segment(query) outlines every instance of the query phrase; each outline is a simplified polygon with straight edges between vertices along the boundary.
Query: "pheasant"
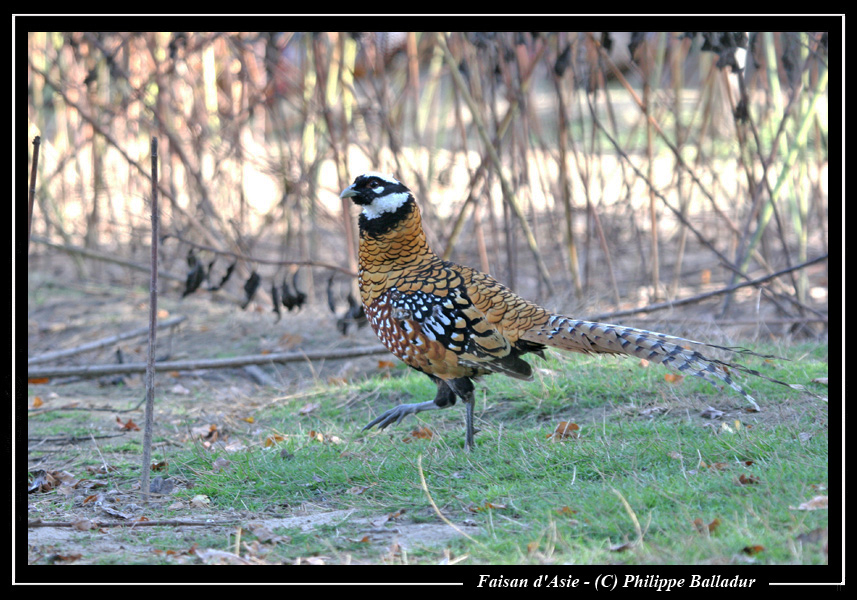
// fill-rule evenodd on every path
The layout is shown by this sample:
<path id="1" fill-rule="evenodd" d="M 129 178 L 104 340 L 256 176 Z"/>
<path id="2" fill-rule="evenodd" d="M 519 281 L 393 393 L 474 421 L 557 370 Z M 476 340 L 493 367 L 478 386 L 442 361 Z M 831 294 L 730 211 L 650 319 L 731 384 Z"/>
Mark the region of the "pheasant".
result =
<path id="1" fill-rule="evenodd" d="M 735 350 L 626 326 L 579 320 L 555 314 L 519 296 L 493 278 L 474 269 L 440 259 L 428 246 L 418 206 L 409 188 L 391 176 L 370 171 L 357 177 L 341 194 L 363 208 L 359 218 L 358 282 L 366 317 L 380 340 L 391 352 L 409 366 L 428 375 L 437 385 L 435 400 L 396 406 L 369 423 L 364 430 L 377 426 L 380 430 L 414 413 L 451 407 L 459 397 L 465 404 L 465 449 L 469 451 L 474 445 L 474 378 L 497 372 L 522 380 L 532 380 L 532 367 L 521 357 L 531 352 L 542 357 L 546 346 L 574 352 L 620 354 L 634 356 L 700 377 L 712 383 L 725 383 L 741 394 L 758 410 L 758 404 L 728 374 L 727 367 L 759 375 L 744 367 L 709 358 L 686 346 L 691 345 L 728 350 Z"/>

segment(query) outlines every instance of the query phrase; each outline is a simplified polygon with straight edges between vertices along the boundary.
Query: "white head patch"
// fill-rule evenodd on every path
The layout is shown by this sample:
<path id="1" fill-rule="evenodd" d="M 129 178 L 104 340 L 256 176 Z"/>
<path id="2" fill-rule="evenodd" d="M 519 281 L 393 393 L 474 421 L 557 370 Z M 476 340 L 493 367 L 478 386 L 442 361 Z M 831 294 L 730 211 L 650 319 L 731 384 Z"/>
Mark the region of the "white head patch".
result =
<path id="1" fill-rule="evenodd" d="M 397 192 L 377 198 L 370 204 L 364 206 L 362 212 L 366 219 L 374 219 L 385 213 L 394 212 L 406 202 L 409 196 L 408 192 Z"/>

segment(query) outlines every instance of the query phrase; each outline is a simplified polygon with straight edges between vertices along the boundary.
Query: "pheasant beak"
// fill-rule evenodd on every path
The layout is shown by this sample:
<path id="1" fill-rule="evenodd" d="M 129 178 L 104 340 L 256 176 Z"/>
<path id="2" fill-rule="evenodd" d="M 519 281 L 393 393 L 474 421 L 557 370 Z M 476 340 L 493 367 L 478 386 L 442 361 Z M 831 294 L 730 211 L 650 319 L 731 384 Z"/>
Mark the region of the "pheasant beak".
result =
<path id="1" fill-rule="evenodd" d="M 342 191 L 340 195 L 342 199 L 356 196 L 360 193 L 356 190 L 355 190 L 353 185 L 352 185 Z"/>

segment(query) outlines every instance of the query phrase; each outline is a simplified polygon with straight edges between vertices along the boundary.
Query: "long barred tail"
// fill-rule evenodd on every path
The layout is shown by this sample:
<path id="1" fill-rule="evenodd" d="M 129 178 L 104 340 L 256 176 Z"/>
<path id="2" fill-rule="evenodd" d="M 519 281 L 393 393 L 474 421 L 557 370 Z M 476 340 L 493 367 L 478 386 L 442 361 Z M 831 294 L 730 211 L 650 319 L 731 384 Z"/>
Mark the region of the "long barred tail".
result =
<path id="1" fill-rule="evenodd" d="M 531 329 L 522 335 L 522 339 L 569 351 L 588 353 L 606 353 L 630 355 L 660 364 L 683 373 L 691 373 L 716 385 L 725 383 L 742 395 L 756 410 L 760 410 L 753 397 L 729 376 L 727 368 L 757 376 L 796 389 L 803 389 L 803 386 L 788 384 L 768 377 L 746 367 L 707 357 L 688 346 L 706 347 L 765 358 L 779 358 L 767 355 L 761 355 L 745 349 L 725 347 L 631 327 L 578 320 L 553 314 L 543 326 Z"/>

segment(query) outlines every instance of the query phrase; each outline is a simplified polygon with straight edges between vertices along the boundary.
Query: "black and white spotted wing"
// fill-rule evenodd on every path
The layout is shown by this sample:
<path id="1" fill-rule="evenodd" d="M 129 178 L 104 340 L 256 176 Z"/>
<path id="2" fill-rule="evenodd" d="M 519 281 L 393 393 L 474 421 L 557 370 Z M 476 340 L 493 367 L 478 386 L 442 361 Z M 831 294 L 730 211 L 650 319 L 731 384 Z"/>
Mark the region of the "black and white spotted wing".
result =
<path id="1" fill-rule="evenodd" d="M 390 289 L 367 312 L 371 324 L 384 344 L 397 356 L 412 367 L 446 378 L 472 376 L 492 372 L 503 372 L 516 377 L 528 378 L 532 375 L 529 365 L 517 356 L 521 353 L 514 349 L 507 338 L 472 304 L 463 286 L 450 289 L 445 295 L 415 291 L 404 292 L 395 287 Z"/>

